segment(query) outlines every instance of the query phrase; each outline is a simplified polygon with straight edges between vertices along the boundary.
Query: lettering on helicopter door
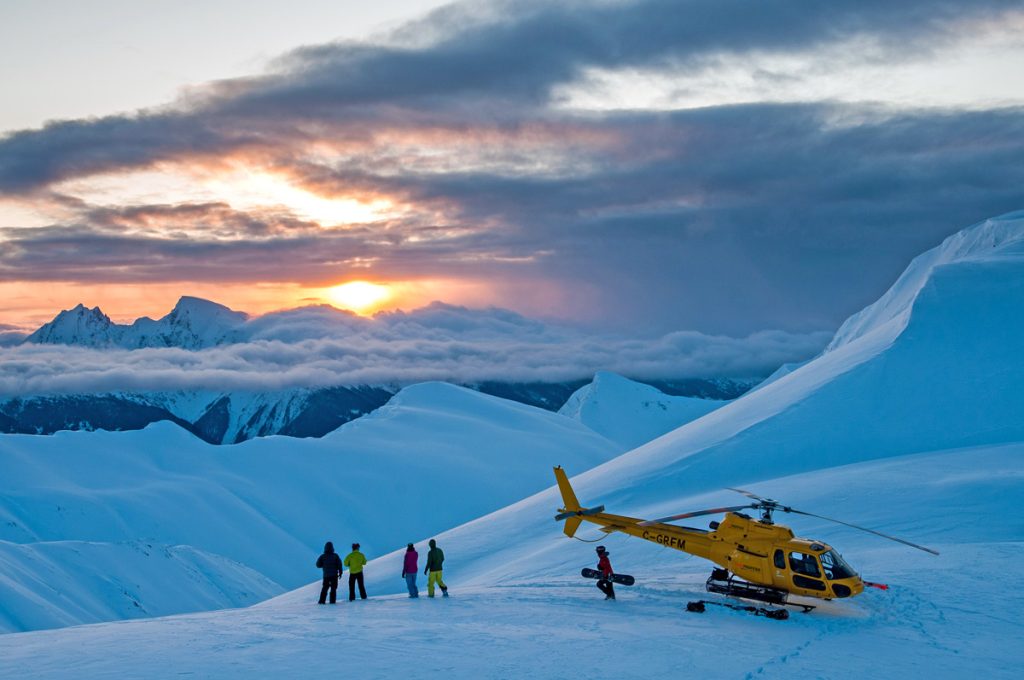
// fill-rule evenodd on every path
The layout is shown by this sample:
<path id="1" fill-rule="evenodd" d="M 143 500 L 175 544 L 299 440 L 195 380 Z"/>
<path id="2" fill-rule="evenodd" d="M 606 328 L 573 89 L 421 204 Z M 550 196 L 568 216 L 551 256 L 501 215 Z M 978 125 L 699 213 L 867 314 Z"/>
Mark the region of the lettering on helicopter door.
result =
<path id="1" fill-rule="evenodd" d="M 667 547 L 683 550 L 685 545 L 685 540 L 676 536 L 658 533 L 653 534 L 648 531 L 643 531 L 642 538 L 652 541 Z"/>

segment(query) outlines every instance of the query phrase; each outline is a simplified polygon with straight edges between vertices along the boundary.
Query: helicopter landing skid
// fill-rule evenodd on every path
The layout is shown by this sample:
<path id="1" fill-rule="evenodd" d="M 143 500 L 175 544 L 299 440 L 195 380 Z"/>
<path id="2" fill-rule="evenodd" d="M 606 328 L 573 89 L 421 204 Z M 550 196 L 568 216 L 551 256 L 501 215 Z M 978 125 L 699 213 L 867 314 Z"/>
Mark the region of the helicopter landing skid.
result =
<path id="1" fill-rule="evenodd" d="M 803 614 L 812 611 L 815 607 L 811 605 L 787 602 L 788 592 L 766 586 L 753 584 L 736 578 L 724 569 L 714 569 L 706 582 L 706 589 L 710 592 L 743 599 L 751 600 L 777 606 L 801 608 Z M 764 612 L 784 612 L 786 610 L 764 610 Z M 771 618 L 787 618 L 783 616 L 771 616 Z M 701 601 L 701 603 L 716 604 L 711 602 Z M 764 613 L 756 610 L 757 615 Z M 744 607 L 730 607 L 742 609 Z"/>
<path id="2" fill-rule="evenodd" d="M 772 609 L 764 607 L 758 607 L 751 605 L 743 605 L 720 602 L 715 602 L 704 600 L 687 602 L 687 612 L 703 613 L 707 605 L 711 605 L 723 607 L 738 611 L 742 611 L 777 620 L 783 620 L 788 619 L 789 615 L 788 611 L 784 609 Z"/>

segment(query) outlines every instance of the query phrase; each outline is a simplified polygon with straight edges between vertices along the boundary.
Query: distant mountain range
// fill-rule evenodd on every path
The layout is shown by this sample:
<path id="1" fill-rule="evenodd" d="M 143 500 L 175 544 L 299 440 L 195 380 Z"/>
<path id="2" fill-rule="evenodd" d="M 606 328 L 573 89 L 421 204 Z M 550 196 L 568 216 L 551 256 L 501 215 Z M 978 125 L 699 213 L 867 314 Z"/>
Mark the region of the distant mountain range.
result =
<path id="1" fill-rule="evenodd" d="M 181 298 L 170 313 L 158 320 L 143 317 L 128 325 L 116 324 L 98 307 L 88 308 L 81 304 L 70 310 L 61 311 L 51 322 L 45 324 L 26 338 L 25 342 L 41 344 L 62 344 L 92 347 L 120 347 L 130 349 L 150 347 L 177 347 L 185 349 L 199 349 L 244 340 L 242 330 L 249 318 L 247 314 L 232 310 L 220 304 L 198 298 L 185 296 Z"/>
<path id="2" fill-rule="evenodd" d="M 181 349 L 191 352 L 255 342 L 262 347 L 334 338 L 347 348 L 365 343 L 368 336 L 385 348 L 398 339 L 425 337 L 440 341 L 481 340 L 500 342 L 505 337 L 546 337 L 551 331 L 540 323 L 503 309 L 477 311 L 436 303 L 410 314 L 399 312 L 382 314 L 373 320 L 327 306 L 299 308 L 253 317 L 208 300 L 185 296 L 162 319 L 140 318 L 129 324 L 116 324 L 100 308 L 81 305 L 61 312 L 23 340 L 23 345 L 64 345 L 99 350 Z M 382 406 L 404 386 L 416 381 L 365 382 L 338 380 L 340 384 L 260 390 L 182 388 L 170 390 L 99 390 L 65 394 L 22 394 L 0 401 L 0 432 L 46 435 L 63 430 L 136 430 L 158 421 L 171 421 L 210 443 L 232 444 L 263 436 L 320 437 Z M 589 378 L 550 381 L 492 380 L 474 382 L 449 380 L 476 391 L 553 411 L 560 409 L 575 391 L 590 383 Z M 732 400 L 755 385 L 760 379 L 696 378 L 645 382 L 666 395 Z"/>
<path id="3" fill-rule="evenodd" d="M 135 393 L 123 392 L 89 395 L 62 395 L 19 397 L 0 402 L 0 432 L 44 435 L 63 430 L 136 430 L 158 421 L 171 421 L 211 444 L 232 444 L 263 436 L 321 437 L 346 423 L 373 411 L 388 402 L 399 390 L 398 386 L 358 385 L 321 388 L 304 388 L 272 392 L 235 392 L 225 393 L 194 391 Z M 574 392 L 589 382 L 582 380 L 557 383 L 487 382 L 465 386 L 480 392 L 553 411 L 558 410 Z M 682 390 L 689 396 L 704 396 L 712 398 L 734 398 L 751 387 L 753 382 L 733 379 L 695 380 L 657 383 L 660 389 L 677 394 Z"/>

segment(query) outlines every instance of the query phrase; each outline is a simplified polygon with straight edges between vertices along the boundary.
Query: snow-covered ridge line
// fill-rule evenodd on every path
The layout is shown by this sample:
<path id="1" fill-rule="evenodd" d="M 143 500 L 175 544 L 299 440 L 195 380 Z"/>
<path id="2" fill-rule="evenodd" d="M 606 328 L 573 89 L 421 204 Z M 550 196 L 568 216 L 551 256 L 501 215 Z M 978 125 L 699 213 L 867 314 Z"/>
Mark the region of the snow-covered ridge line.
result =
<path id="1" fill-rule="evenodd" d="M 241 328 L 249 318 L 247 314 L 231 310 L 225 306 L 195 297 L 183 296 L 169 314 L 158 320 L 142 317 L 128 325 L 116 324 L 97 307 L 87 308 L 82 303 L 70 310 L 62 311 L 51 321 L 28 336 L 24 342 L 42 344 L 63 344 L 93 347 L 117 347 L 132 348 L 155 347 L 178 347 L 186 349 L 197 349 L 241 340 Z"/>
<path id="2" fill-rule="evenodd" d="M 698 398 L 687 396 L 670 396 L 649 385 L 637 382 L 607 371 L 596 373 L 593 381 L 577 390 L 560 409 L 559 413 L 579 421 L 604 436 L 630 449 L 637 447 L 727 404 L 727 400 Z"/>
<path id="3" fill-rule="evenodd" d="M 881 298 L 845 321 L 839 329 L 825 351 L 832 351 L 890 323 L 895 326 L 890 332 L 897 335 L 905 326 L 914 301 L 937 267 L 959 262 L 991 260 L 995 258 L 1024 259 L 1024 209 L 988 219 L 949 236 L 938 246 L 914 258 L 905 271 Z"/>
<path id="4" fill-rule="evenodd" d="M 62 312 L 24 339 L 27 344 L 61 344 L 85 347 L 134 349 L 170 347 L 193 350 L 247 342 L 276 342 L 295 343 L 307 340 L 365 334 L 384 341 L 413 337 L 429 340 L 462 337 L 469 339 L 523 337 L 528 336 L 540 340 L 560 339 L 560 329 L 549 328 L 540 322 L 501 308 L 472 309 L 436 302 L 410 312 L 397 311 L 380 312 L 369 318 L 327 305 L 312 305 L 279 311 L 253 317 L 215 302 L 183 295 L 169 314 L 157 320 L 142 317 L 129 324 L 116 324 L 98 307 L 89 308 L 82 304 Z"/>

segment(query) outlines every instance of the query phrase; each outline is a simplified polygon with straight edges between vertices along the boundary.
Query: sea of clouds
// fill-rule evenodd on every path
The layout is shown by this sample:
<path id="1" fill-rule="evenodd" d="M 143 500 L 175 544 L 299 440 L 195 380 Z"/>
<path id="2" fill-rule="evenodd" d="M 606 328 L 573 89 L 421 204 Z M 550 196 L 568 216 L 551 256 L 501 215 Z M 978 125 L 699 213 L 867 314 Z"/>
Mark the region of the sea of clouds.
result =
<path id="1" fill-rule="evenodd" d="M 650 337 L 633 337 L 541 322 L 501 308 L 473 309 L 436 303 L 412 312 L 387 312 L 366 319 L 325 306 L 294 309 L 251 319 L 244 324 L 242 341 L 199 350 L 172 348 L 121 349 L 23 343 L 0 348 L 0 394 L 7 396 L 184 390 L 257 391 L 349 385 L 403 385 L 430 380 L 470 383 L 482 381 L 550 382 L 589 378 L 602 369 L 641 379 L 666 379 L 690 377 L 755 377 L 767 375 L 783 363 L 804 360 L 821 351 L 832 335 L 827 332 L 800 334 L 768 330 L 737 338 L 683 330 Z"/>

